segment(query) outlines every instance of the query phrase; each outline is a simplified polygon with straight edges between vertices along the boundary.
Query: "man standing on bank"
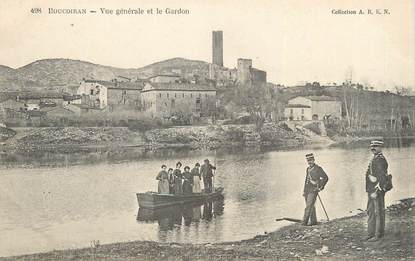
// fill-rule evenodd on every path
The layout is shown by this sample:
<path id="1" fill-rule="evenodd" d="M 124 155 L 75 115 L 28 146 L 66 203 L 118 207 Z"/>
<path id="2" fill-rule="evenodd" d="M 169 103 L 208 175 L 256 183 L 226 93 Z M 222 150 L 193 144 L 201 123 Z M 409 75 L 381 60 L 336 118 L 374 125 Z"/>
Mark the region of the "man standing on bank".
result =
<path id="1" fill-rule="evenodd" d="M 203 179 L 204 187 L 204 192 L 207 193 L 211 193 L 212 191 L 212 179 L 214 175 L 213 172 L 216 168 L 217 167 L 213 166 L 210 164 L 208 159 L 206 159 L 205 158 L 204 163 L 201 167 L 200 172 Z"/>
<path id="2" fill-rule="evenodd" d="M 317 225 L 317 220 L 315 206 L 316 199 L 319 191 L 323 190 L 325 186 L 328 181 L 328 177 L 322 168 L 315 163 L 314 155 L 311 153 L 306 155 L 306 159 L 309 166 L 307 167 L 306 171 L 306 175 L 304 188 L 304 192 L 303 196 L 305 197 L 306 207 L 304 211 L 304 215 L 302 224 L 307 226 L 308 225 Z"/>
<path id="3" fill-rule="evenodd" d="M 370 148 L 374 156 L 369 165 L 366 174 L 366 191 L 368 194 L 368 202 L 367 206 L 368 218 L 368 234 L 367 241 L 376 241 L 384 236 L 385 224 L 385 205 L 384 201 L 385 191 L 385 185 L 387 180 L 388 170 L 388 164 L 382 152 L 383 141 L 371 141 Z"/>

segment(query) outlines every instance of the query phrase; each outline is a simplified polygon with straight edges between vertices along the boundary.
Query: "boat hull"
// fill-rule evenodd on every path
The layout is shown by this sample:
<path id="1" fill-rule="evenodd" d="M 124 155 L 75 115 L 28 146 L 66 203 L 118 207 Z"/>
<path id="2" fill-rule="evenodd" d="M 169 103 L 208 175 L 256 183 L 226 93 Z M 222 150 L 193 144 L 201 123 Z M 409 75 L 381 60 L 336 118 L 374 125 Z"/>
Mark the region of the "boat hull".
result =
<path id="1" fill-rule="evenodd" d="M 139 207 L 142 208 L 153 209 L 185 204 L 197 202 L 202 202 L 208 200 L 223 197 L 223 188 L 218 188 L 212 193 L 194 193 L 187 195 L 158 194 L 154 192 L 140 193 L 136 193 Z"/>

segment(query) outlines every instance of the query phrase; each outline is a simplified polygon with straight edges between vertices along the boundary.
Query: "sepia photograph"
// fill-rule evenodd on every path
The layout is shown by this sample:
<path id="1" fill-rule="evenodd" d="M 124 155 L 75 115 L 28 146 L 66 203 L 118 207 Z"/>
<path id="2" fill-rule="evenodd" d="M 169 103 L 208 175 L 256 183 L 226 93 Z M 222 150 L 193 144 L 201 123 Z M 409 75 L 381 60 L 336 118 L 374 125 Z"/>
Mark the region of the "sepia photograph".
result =
<path id="1" fill-rule="evenodd" d="M 88 0 L 1 0 L 0 8 L 0 260 L 224 260 L 414 260 L 415 253 L 415 2 L 411 0 L 320 0 L 316 1 L 298 0 L 206 0 Z"/>

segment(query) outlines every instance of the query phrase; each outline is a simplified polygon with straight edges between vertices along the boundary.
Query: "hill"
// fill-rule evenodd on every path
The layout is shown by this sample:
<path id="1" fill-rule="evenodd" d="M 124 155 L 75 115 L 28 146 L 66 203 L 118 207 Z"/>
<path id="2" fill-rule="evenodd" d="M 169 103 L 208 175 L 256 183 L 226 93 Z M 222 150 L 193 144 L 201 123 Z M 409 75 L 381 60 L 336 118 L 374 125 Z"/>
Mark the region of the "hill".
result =
<path id="1" fill-rule="evenodd" d="M 47 59 L 39 60 L 19 68 L 15 69 L 6 66 L 0 65 L 0 90 L 6 90 L 31 89 L 36 87 L 40 87 L 48 89 L 60 89 L 66 86 L 78 84 L 84 78 L 92 78 L 104 80 L 110 80 L 119 75 L 134 79 L 139 78 L 145 78 L 157 74 L 164 74 L 173 73 L 183 75 L 191 75 L 196 72 L 202 75 L 208 76 L 208 62 L 190 60 L 182 58 L 175 58 L 162 61 L 139 68 L 133 68 L 127 69 L 101 65 L 79 60 L 65 59 Z"/>

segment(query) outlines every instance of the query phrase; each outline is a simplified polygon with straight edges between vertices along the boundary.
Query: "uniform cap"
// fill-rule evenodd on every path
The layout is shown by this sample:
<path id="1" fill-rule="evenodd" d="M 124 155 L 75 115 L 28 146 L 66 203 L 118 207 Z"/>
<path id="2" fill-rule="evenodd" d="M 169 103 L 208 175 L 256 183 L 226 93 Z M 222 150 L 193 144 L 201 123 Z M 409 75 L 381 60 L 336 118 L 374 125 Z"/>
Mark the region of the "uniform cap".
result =
<path id="1" fill-rule="evenodd" d="M 305 155 L 307 160 L 314 160 L 314 156 L 313 153 L 310 153 Z"/>
<path id="2" fill-rule="evenodd" d="M 384 143 L 381 141 L 373 140 L 375 141 L 371 141 L 370 146 L 371 147 L 379 147 L 383 146 Z"/>

